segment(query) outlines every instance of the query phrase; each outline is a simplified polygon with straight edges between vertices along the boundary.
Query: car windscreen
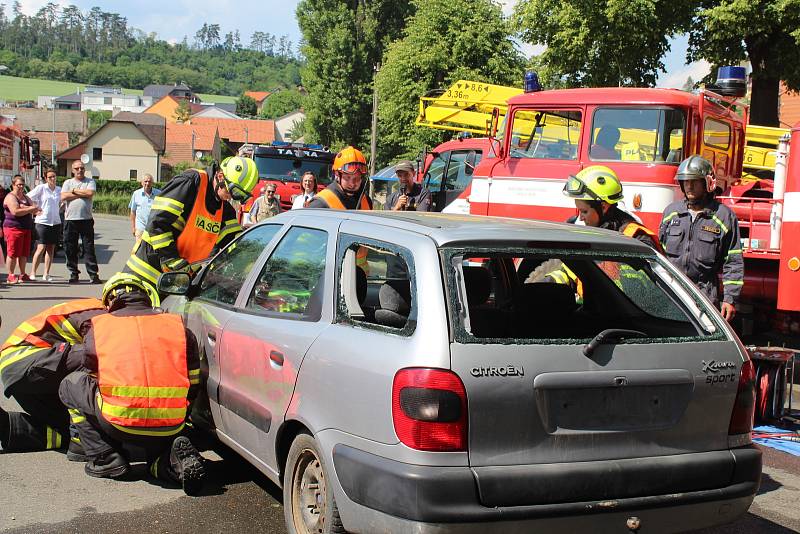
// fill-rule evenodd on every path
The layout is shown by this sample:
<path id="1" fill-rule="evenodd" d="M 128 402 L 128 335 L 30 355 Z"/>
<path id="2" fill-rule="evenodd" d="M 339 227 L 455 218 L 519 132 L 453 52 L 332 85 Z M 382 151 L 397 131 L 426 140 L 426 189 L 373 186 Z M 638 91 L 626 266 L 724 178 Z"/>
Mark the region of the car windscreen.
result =
<path id="1" fill-rule="evenodd" d="M 259 173 L 259 178 L 299 183 L 304 172 L 312 172 L 317 179 L 318 184 L 327 185 L 330 183 L 330 163 L 317 160 L 311 160 L 292 158 L 284 158 L 272 156 L 267 157 L 256 154 L 255 160 Z"/>
<path id="2" fill-rule="evenodd" d="M 684 111 L 680 109 L 655 107 L 641 108 L 624 108 L 600 107 L 595 112 L 593 118 L 591 143 L 589 153 L 590 159 L 594 161 L 618 161 L 652 163 L 666 163 L 679 164 L 683 157 L 684 133 L 686 120 Z"/>
<path id="3" fill-rule="evenodd" d="M 606 330 L 622 330 L 638 332 L 630 335 L 638 342 L 671 339 L 702 340 L 722 339 L 722 330 L 707 306 L 672 269 L 653 255 L 630 253 L 622 255 L 580 250 L 515 251 L 491 249 L 445 249 L 451 313 L 457 337 L 463 340 L 492 339 L 510 343 L 584 343 Z"/>

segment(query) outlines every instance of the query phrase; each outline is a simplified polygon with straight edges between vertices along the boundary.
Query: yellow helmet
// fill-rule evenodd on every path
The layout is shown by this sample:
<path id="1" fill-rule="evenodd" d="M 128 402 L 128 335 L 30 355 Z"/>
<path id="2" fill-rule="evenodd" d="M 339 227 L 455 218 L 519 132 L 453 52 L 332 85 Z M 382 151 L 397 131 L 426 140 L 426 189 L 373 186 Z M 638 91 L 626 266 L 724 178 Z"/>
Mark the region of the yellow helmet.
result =
<path id="1" fill-rule="evenodd" d="M 616 204 L 623 198 L 622 185 L 614 171 L 606 166 L 595 165 L 585 168 L 575 175 L 568 178 L 563 190 L 563 194 L 577 200 L 596 201 L 601 201 L 611 204 Z"/>
<path id="2" fill-rule="evenodd" d="M 121 292 L 130 292 L 132 288 L 139 289 L 147 295 L 151 302 L 152 307 L 160 307 L 160 298 L 158 292 L 148 283 L 141 280 L 130 273 L 118 272 L 109 279 L 103 287 L 102 298 L 103 304 L 108 306 L 112 296 L 116 296 Z"/>
<path id="3" fill-rule="evenodd" d="M 255 161 L 249 157 L 227 157 L 221 164 L 221 169 L 231 192 L 236 200 L 242 200 L 238 197 L 244 196 L 244 201 L 250 196 L 258 181 L 258 170 Z"/>
<path id="4" fill-rule="evenodd" d="M 333 165 L 333 171 L 342 171 L 346 173 L 352 173 L 359 171 L 365 174 L 367 170 L 366 159 L 361 151 L 352 146 L 347 146 L 338 153 L 335 157 Z"/>

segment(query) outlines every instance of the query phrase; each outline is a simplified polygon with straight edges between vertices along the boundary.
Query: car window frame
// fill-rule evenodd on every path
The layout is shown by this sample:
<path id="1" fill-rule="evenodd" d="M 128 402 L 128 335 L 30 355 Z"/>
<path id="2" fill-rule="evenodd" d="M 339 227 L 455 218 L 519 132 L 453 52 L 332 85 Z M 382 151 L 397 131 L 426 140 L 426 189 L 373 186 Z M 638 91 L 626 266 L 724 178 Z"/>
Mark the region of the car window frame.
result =
<path id="1" fill-rule="evenodd" d="M 375 238 L 342 232 L 338 235 L 336 250 L 335 277 L 333 289 L 336 301 L 333 322 L 337 324 L 397 335 L 404 337 L 411 337 L 416 330 L 419 300 L 415 266 L 411 251 L 405 247 Z M 405 262 L 409 275 L 411 298 L 409 314 L 405 326 L 401 329 L 369 322 L 354 320 L 350 317 L 344 297 L 341 292 L 341 285 L 342 270 L 346 252 L 353 244 L 360 244 L 369 246 L 399 255 Z"/>
<path id="2" fill-rule="evenodd" d="M 597 119 L 597 113 L 605 111 L 648 110 L 654 110 L 667 111 L 671 110 L 681 112 L 683 116 L 682 144 L 680 149 L 681 153 L 686 153 L 689 140 L 688 136 L 689 124 L 689 113 L 684 109 L 678 106 L 672 106 L 666 105 L 658 106 L 602 104 L 594 107 L 591 111 L 591 123 L 587 132 L 588 139 L 586 153 L 588 160 L 599 164 L 612 162 L 616 164 L 623 163 L 658 165 L 668 164 L 677 167 L 681 161 L 669 161 L 651 160 L 629 160 L 619 159 L 607 159 L 592 157 L 590 153 L 595 140 L 594 130 Z"/>

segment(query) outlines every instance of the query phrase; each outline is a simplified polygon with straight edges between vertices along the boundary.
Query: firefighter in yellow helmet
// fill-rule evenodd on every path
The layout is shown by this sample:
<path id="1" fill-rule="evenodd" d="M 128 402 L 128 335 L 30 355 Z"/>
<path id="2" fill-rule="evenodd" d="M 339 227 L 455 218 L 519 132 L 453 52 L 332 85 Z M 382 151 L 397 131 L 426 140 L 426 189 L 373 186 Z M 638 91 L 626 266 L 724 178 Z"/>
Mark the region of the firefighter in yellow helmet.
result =
<path id="1" fill-rule="evenodd" d="M 371 210 L 371 203 L 365 191 L 367 167 L 365 158 L 361 151 L 351 146 L 347 146 L 335 156 L 333 167 L 335 180 L 324 190 L 316 195 L 309 203 L 308 208 L 326 208 L 344 210 Z"/>
<path id="2" fill-rule="evenodd" d="M 163 272 L 187 269 L 189 264 L 206 258 L 225 246 L 243 230 L 237 220 L 235 209 L 229 202 L 233 200 L 243 202 L 248 199 L 258 180 L 258 171 L 254 160 L 244 157 L 232 157 L 223 161 L 218 171 L 190 169 L 172 179 L 153 202 L 146 228 L 139 243 L 135 247 L 123 270 L 128 273 L 155 287 L 159 275 Z"/>
<path id="3" fill-rule="evenodd" d="M 636 221 L 631 215 L 619 208 L 618 204 L 623 197 L 623 188 L 617 176 L 613 170 L 605 166 L 596 165 L 585 168 L 575 175 L 568 178 L 563 190 L 564 195 L 574 199 L 576 207 L 579 213 L 578 218 L 588 226 L 614 230 L 639 240 L 657 250 L 661 252 L 661 246 L 656 233 Z"/>

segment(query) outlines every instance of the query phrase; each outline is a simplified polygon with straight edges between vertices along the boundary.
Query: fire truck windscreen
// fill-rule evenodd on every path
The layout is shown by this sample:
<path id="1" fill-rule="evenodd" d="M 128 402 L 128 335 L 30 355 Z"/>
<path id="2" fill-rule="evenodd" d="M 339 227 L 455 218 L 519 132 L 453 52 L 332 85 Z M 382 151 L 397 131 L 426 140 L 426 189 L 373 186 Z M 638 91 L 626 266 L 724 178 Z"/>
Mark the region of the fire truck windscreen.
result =
<path id="1" fill-rule="evenodd" d="M 317 178 L 318 184 L 328 185 L 331 180 L 330 173 L 330 162 L 319 160 L 304 160 L 293 158 L 280 158 L 273 155 L 263 156 L 256 154 L 255 159 L 261 180 L 278 180 L 286 182 L 294 182 L 299 183 L 303 174 L 308 171 L 312 172 Z"/>

